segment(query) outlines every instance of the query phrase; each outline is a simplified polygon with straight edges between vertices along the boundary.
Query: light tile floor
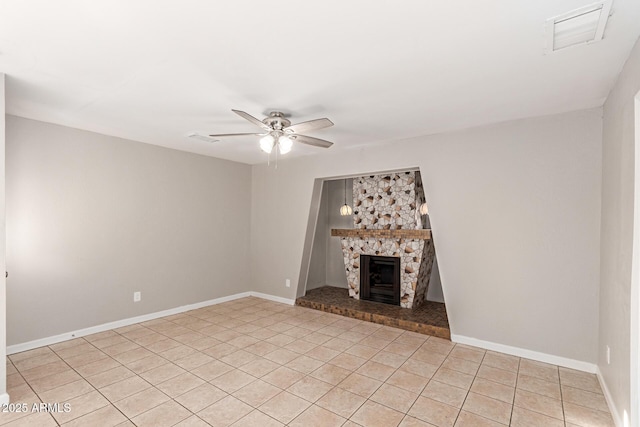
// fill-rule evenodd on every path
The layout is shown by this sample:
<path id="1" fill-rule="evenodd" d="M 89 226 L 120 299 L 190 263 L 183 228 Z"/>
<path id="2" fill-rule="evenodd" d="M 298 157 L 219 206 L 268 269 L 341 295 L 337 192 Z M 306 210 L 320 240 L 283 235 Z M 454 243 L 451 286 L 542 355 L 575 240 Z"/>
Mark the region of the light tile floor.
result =
<path id="1" fill-rule="evenodd" d="M 293 307 L 256 298 L 245 298 L 8 356 L 7 366 L 9 391 L 14 403 L 26 403 L 30 412 L 33 403 L 69 403 L 71 412 L 36 412 L 0 414 L 0 424 L 7 426 L 228 426 L 455 426 L 613 426 L 612 420 L 597 380 L 594 375 L 462 345 L 437 338 L 300 307 Z"/>

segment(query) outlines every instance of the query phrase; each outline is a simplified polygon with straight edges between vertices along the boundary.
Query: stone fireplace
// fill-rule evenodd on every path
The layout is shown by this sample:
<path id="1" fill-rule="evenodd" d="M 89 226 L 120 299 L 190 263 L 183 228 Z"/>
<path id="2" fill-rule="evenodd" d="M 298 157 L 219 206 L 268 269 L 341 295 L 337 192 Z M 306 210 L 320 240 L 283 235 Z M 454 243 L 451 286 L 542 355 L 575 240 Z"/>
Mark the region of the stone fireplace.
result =
<path id="1" fill-rule="evenodd" d="M 361 287 L 363 276 L 363 261 L 369 262 L 368 256 L 396 258 L 399 265 L 399 287 L 398 298 L 384 298 L 382 294 L 391 292 L 388 287 L 380 286 L 374 290 L 375 300 L 411 308 L 419 306 L 425 300 L 434 259 L 435 253 L 430 229 L 423 229 L 423 219 L 418 212 L 418 208 L 425 200 L 420 174 L 416 171 L 357 177 L 353 179 L 353 189 L 354 229 L 332 229 L 332 236 L 340 237 L 350 296 L 357 299 L 371 299 L 370 289 L 363 293 Z"/>

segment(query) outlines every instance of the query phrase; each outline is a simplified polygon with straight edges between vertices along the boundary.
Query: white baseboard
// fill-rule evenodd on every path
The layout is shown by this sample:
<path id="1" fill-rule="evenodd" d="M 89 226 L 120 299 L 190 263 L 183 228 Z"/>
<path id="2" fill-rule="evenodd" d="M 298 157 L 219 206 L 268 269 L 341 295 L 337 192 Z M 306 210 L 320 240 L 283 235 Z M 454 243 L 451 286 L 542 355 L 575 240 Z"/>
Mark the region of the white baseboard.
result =
<path id="1" fill-rule="evenodd" d="M 237 294 L 182 306 L 170 309 L 125 319 L 107 323 L 79 330 L 39 339 L 19 344 L 12 345 L 7 347 L 7 355 L 18 353 L 37 348 L 101 332 L 126 326 L 159 318 L 181 313 L 246 297 L 252 296 L 268 300 L 291 305 L 295 305 L 295 300 L 293 300 L 256 292 L 244 292 Z"/>
<path id="2" fill-rule="evenodd" d="M 5 393 L 1 394 L 0 395 L 0 405 L 6 405 L 10 403 L 10 398 L 9 394 Z"/>
<path id="3" fill-rule="evenodd" d="M 614 404 L 613 399 L 605 381 L 600 370 L 599 366 L 596 366 L 596 375 L 600 384 L 602 390 L 609 409 L 613 419 L 616 427 L 623 427 L 624 425 L 623 420 Z"/>
<path id="4" fill-rule="evenodd" d="M 289 299 L 281 297 L 271 295 L 257 292 L 249 292 L 252 296 L 272 301 L 286 304 L 291 305 L 295 305 L 295 299 Z"/>
<path id="5" fill-rule="evenodd" d="M 597 368 L 596 364 L 586 362 L 567 358 L 516 347 L 500 344 L 459 335 L 451 334 L 451 338 L 452 342 L 464 344 L 512 355 L 568 368 L 595 374 Z"/>

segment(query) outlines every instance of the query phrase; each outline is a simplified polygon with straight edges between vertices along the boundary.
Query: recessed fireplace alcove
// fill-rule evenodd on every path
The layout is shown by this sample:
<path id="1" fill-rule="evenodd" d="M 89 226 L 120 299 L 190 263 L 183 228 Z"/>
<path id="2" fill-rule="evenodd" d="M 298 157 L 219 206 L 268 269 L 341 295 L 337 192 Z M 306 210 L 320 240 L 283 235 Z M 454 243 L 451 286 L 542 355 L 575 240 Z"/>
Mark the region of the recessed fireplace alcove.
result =
<path id="1" fill-rule="evenodd" d="M 449 339 L 449 330 L 432 235 L 429 216 L 420 214 L 420 206 L 426 201 L 420 173 L 417 169 L 397 172 L 382 173 L 338 179 L 316 180 L 305 249 L 308 265 L 303 265 L 297 302 L 300 305 L 441 337 Z M 353 207 L 353 215 L 341 216 L 340 211 L 345 202 Z"/>

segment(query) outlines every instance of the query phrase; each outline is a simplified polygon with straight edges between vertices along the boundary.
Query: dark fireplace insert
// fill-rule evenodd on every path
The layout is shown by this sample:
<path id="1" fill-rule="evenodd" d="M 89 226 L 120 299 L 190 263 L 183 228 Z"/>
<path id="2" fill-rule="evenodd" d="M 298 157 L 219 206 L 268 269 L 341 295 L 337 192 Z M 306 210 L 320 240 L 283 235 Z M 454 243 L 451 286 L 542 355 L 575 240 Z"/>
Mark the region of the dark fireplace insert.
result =
<path id="1" fill-rule="evenodd" d="M 360 255 L 360 299 L 395 305 L 400 305 L 400 257 L 392 257 L 368 255 Z"/>

